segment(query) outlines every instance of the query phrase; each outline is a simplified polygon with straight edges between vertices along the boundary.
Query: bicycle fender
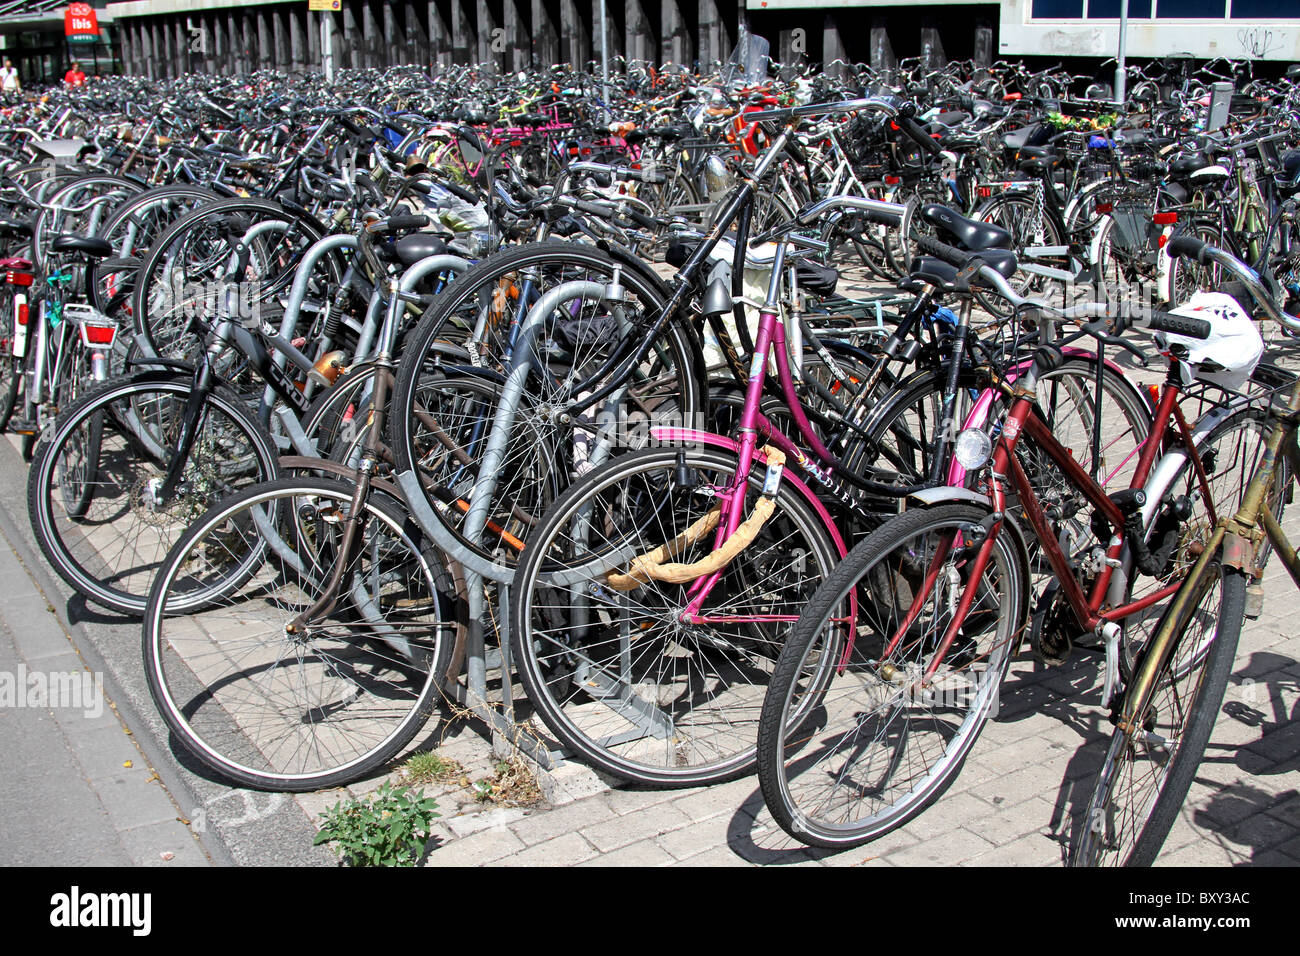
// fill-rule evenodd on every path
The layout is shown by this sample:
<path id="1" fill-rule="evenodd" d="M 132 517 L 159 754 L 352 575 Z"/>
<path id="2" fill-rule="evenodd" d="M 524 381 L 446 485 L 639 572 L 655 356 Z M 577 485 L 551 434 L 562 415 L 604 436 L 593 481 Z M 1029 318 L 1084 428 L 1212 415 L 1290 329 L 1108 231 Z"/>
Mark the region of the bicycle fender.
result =
<path id="1" fill-rule="evenodd" d="M 1031 568 L 1027 536 L 1013 515 L 1004 512 L 1002 525 L 1015 545 L 1015 551 L 1022 570 L 1021 611 L 1017 637 L 1017 641 L 1023 638 L 1030 613 L 1029 570 Z M 945 503 L 969 503 L 985 508 L 992 508 L 991 499 L 987 496 L 966 488 L 951 486 L 945 486 L 921 490 L 908 496 L 908 501 L 927 507 Z"/>

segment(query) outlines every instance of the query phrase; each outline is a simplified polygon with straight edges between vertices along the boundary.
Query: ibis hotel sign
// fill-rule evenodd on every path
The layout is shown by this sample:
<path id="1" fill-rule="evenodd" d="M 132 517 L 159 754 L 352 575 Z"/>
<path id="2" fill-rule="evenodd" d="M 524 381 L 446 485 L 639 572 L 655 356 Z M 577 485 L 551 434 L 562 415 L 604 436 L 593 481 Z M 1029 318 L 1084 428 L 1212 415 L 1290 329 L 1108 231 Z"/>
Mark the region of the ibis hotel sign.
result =
<path id="1" fill-rule="evenodd" d="M 65 34 L 68 41 L 72 43 L 93 43 L 99 40 L 100 32 L 96 12 L 89 4 L 78 2 L 70 5 L 65 12 Z"/>

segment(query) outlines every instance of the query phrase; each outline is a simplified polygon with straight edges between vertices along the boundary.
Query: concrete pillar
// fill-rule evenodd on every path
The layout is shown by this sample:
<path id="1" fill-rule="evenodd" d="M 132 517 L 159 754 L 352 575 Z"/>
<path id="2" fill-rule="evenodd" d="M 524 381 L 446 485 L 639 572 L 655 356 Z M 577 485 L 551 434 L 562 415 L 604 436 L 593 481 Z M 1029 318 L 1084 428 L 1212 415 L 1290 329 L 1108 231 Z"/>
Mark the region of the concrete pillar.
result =
<path id="1" fill-rule="evenodd" d="M 281 6 L 270 9 L 270 16 L 274 50 L 273 59 L 273 65 L 278 69 L 286 71 L 290 69 L 291 60 L 289 51 L 287 21 L 290 11 Z"/>
<path id="2" fill-rule="evenodd" d="M 548 4 L 543 0 L 528 0 L 531 4 L 531 14 L 532 61 L 534 66 L 544 69 L 560 62 L 559 35 Z"/>
<path id="3" fill-rule="evenodd" d="M 657 36 L 642 0 L 625 0 L 625 54 L 630 65 L 633 61 L 654 64 L 659 63 Z"/>
<path id="4" fill-rule="evenodd" d="M 179 72 L 190 72 L 197 68 L 197 54 L 192 54 L 189 49 L 189 35 L 186 29 L 184 17 L 178 15 L 173 18 L 172 28 L 176 50 L 176 56 L 177 68 Z"/>
<path id="5" fill-rule="evenodd" d="M 886 27 L 885 17 L 876 15 L 871 17 L 870 38 L 870 64 L 873 69 L 879 71 L 896 69 L 897 61 Z"/>
<path id="6" fill-rule="evenodd" d="M 255 67 L 259 69 L 269 68 L 275 65 L 275 54 L 273 46 L 273 41 L 266 9 L 261 8 L 254 11 L 250 10 L 248 14 L 251 30 L 254 31 L 255 45 L 253 52 Z"/>
<path id="7" fill-rule="evenodd" d="M 699 0 L 698 57 L 702 68 L 707 70 L 710 64 L 723 59 L 725 33 L 717 0 Z"/>
<path id="8" fill-rule="evenodd" d="M 476 61 L 484 70 L 499 72 L 504 61 L 507 45 L 503 26 L 497 19 L 487 0 L 474 0 L 474 14 L 477 31 L 477 42 L 475 47 Z"/>
<path id="9" fill-rule="evenodd" d="M 993 40 L 993 29 L 989 20 L 982 18 L 977 18 L 975 27 L 974 36 L 973 61 L 976 67 L 987 67 L 991 65 L 994 51 Z"/>
<path id="10" fill-rule="evenodd" d="M 364 42 L 358 23 L 356 5 L 350 2 L 345 2 L 342 7 L 343 21 L 343 56 L 337 66 L 358 69 L 363 66 Z M 315 55 L 312 60 L 313 68 L 320 69 L 320 42 L 317 16 L 312 16 L 308 32 L 315 37 Z"/>
<path id="11" fill-rule="evenodd" d="M 235 10 L 227 10 L 225 14 L 225 30 L 227 57 L 226 67 L 233 72 L 239 72 L 241 68 L 241 55 L 240 51 L 241 43 L 237 28 Z"/>
<path id="12" fill-rule="evenodd" d="M 842 76 L 848 69 L 848 57 L 836 16 L 833 12 L 827 11 L 824 15 L 822 37 L 822 59 L 823 69 L 831 76 Z"/>
<path id="13" fill-rule="evenodd" d="M 361 43 L 363 51 L 363 56 L 361 66 L 365 68 L 381 67 L 383 63 L 383 57 L 381 51 L 383 47 L 383 36 L 381 32 L 381 26 L 376 16 L 374 6 L 368 1 L 362 3 L 362 30 Z"/>
<path id="14" fill-rule="evenodd" d="M 944 66 L 947 62 L 938 28 L 928 17 L 922 21 L 921 36 L 921 60 L 924 66 L 929 69 L 938 69 Z"/>
<path id="15" fill-rule="evenodd" d="M 662 0 L 662 8 L 660 59 L 666 63 L 670 62 L 677 65 L 692 66 L 695 58 L 691 33 L 678 0 Z"/>
<path id="16" fill-rule="evenodd" d="M 419 65 L 428 70 L 431 62 L 428 29 L 424 14 L 427 10 L 426 0 L 409 0 L 404 8 L 405 33 L 408 52 L 408 62 Z"/>
<path id="17" fill-rule="evenodd" d="M 504 30 L 505 48 L 502 55 L 504 68 L 512 72 L 525 69 L 530 65 L 532 42 L 528 26 L 527 18 L 520 6 L 520 0 L 503 0 L 503 21 L 501 26 Z M 521 0 L 526 4 L 528 0 Z"/>
<path id="18" fill-rule="evenodd" d="M 376 66 L 383 68 L 408 62 L 405 55 L 405 39 L 397 30 L 397 13 L 392 2 L 383 3 L 382 14 L 381 37 L 376 50 L 378 58 Z"/>
<path id="19" fill-rule="evenodd" d="M 450 0 L 451 27 L 453 62 L 459 65 L 467 65 L 477 62 L 477 22 L 472 18 L 470 4 L 472 0 Z"/>
<path id="20" fill-rule="evenodd" d="M 305 71 L 307 62 L 306 23 L 307 11 L 293 6 L 286 8 L 288 23 L 289 45 L 289 56 L 288 61 L 293 71 Z"/>
<path id="21" fill-rule="evenodd" d="M 205 13 L 194 18 L 201 31 L 203 49 L 200 55 L 204 72 L 210 75 L 216 75 L 219 71 L 217 63 L 215 41 L 215 17 L 209 13 Z"/>
<path id="22" fill-rule="evenodd" d="M 306 69 L 311 72 L 323 72 L 323 63 L 321 35 L 321 17 L 326 14 L 308 11 L 305 23 L 306 51 Z M 355 41 L 355 22 L 353 22 L 353 32 L 345 40 L 346 51 L 350 53 Z M 336 62 L 336 69 L 351 65 L 341 57 Z M 345 4 L 343 10 L 345 23 L 347 23 L 350 7 Z"/>
<path id="23" fill-rule="evenodd" d="M 561 31 L 560 50 L 561 62 L 565 62 L 578 69 L 585 69 L 591 58 L 591 37 L 589 20 L 585 18 L 577 0 L 561 0 Z"/>
<path id="24" fill-rule="evenodd" d="M 450 23 L 450 7 L 445 7 L 436 0 L 428 0 L 427 9 L 429 44 L 429 56 L 431 61 L 441 66 L 448 66 L 454 62 L 452 54 L 452 37 Z"/>
<path id="25" fill-rule="evenodd" d="M 141 22 L 138 26 L 139 45 L 142 62 L 141 73 L 152 77 L 156 76 L 156 63 L 150 27 L 147 23 Z"/>
<path id="26" fill-rule="evenodd" d="M 178 76 L 180 71 L 177 52 L 175 48 L 175 39 L 172 24 L 164 18 L 160 18 L 160 32 L 166 75 L 171 76 Z"/>

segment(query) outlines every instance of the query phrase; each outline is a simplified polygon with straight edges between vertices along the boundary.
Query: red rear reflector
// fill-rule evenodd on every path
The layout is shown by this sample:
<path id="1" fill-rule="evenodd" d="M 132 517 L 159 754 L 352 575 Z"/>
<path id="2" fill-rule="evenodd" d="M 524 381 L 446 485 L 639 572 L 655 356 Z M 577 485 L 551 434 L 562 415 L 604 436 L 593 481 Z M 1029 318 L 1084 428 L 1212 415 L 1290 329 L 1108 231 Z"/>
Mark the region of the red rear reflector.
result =
<path id="1" fill-rule="evenodd" d="M 1161 234 L 1157 240 L 1158 244 L 1158 248 L 1164 248 L 1168 241 L 1168 236 Z"/>
<path id="2" fill-rule="evenodd" d="M 34 278 L 31 274 L 14 271 L 8 271 L 5 276 L 5 282 L 9 284 L 20 286 L 32 286 Z"/>
<path id="3" fill-rule="evenodd" d="M 1096 205 L 1096 211 L 1101 214 L 1109 214 L 1113 209 L 1113 203 L 1109 202 L 1098 202 Z"/>
<path id="4" fill-rule="evenodd" d="M 893 185 L 898 184 L 901 180 L 901 178 L 897 176 L 885 176 L 884 179 L 885 184 L 889 185 Z"/>
<path id="5" fill-rule="evenodd" d="M 982 186 L 977 189 L 978 195 L 982 198 L 989 198 L 992 193 L 992 188 L 987 186 Z"/>
<path id="6" fill-rule="evenodd" d="M 17 321 L 19 326 L 27 326 L 29 319 L 29 306 L 25 303 L 17 305 Z"/>
<path id="7" fill-rule="evenodd" d="M 1160 225 L 1169 225 L 1177 223 L 1178 219 L 1178 212 L 1168 211 L 1155 213 L 1152 218 L 1153 223 Z"/>
<path id="8" fill-rule="evenodd" d="M 87 345 L 96 346 L 111 346 L 114 342 L 116 331 L 116 326 L 95 325 L 87 323 L 82 326 L 84 339 Z"/>

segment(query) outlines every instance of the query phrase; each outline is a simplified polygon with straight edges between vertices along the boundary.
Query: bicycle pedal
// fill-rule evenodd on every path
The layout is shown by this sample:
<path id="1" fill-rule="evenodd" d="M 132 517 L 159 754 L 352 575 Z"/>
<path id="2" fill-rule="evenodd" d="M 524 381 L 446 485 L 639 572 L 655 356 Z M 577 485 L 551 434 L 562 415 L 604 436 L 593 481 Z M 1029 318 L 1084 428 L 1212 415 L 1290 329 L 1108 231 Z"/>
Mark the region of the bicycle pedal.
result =
<path id="1" fill-rule="evenodd" d="M 18 421 L 11 421 L 7 429 L 8 433 L 20 435 L 36 435 L 39 430 L 38 425 L 30 420 L 20 420 Z"/>

